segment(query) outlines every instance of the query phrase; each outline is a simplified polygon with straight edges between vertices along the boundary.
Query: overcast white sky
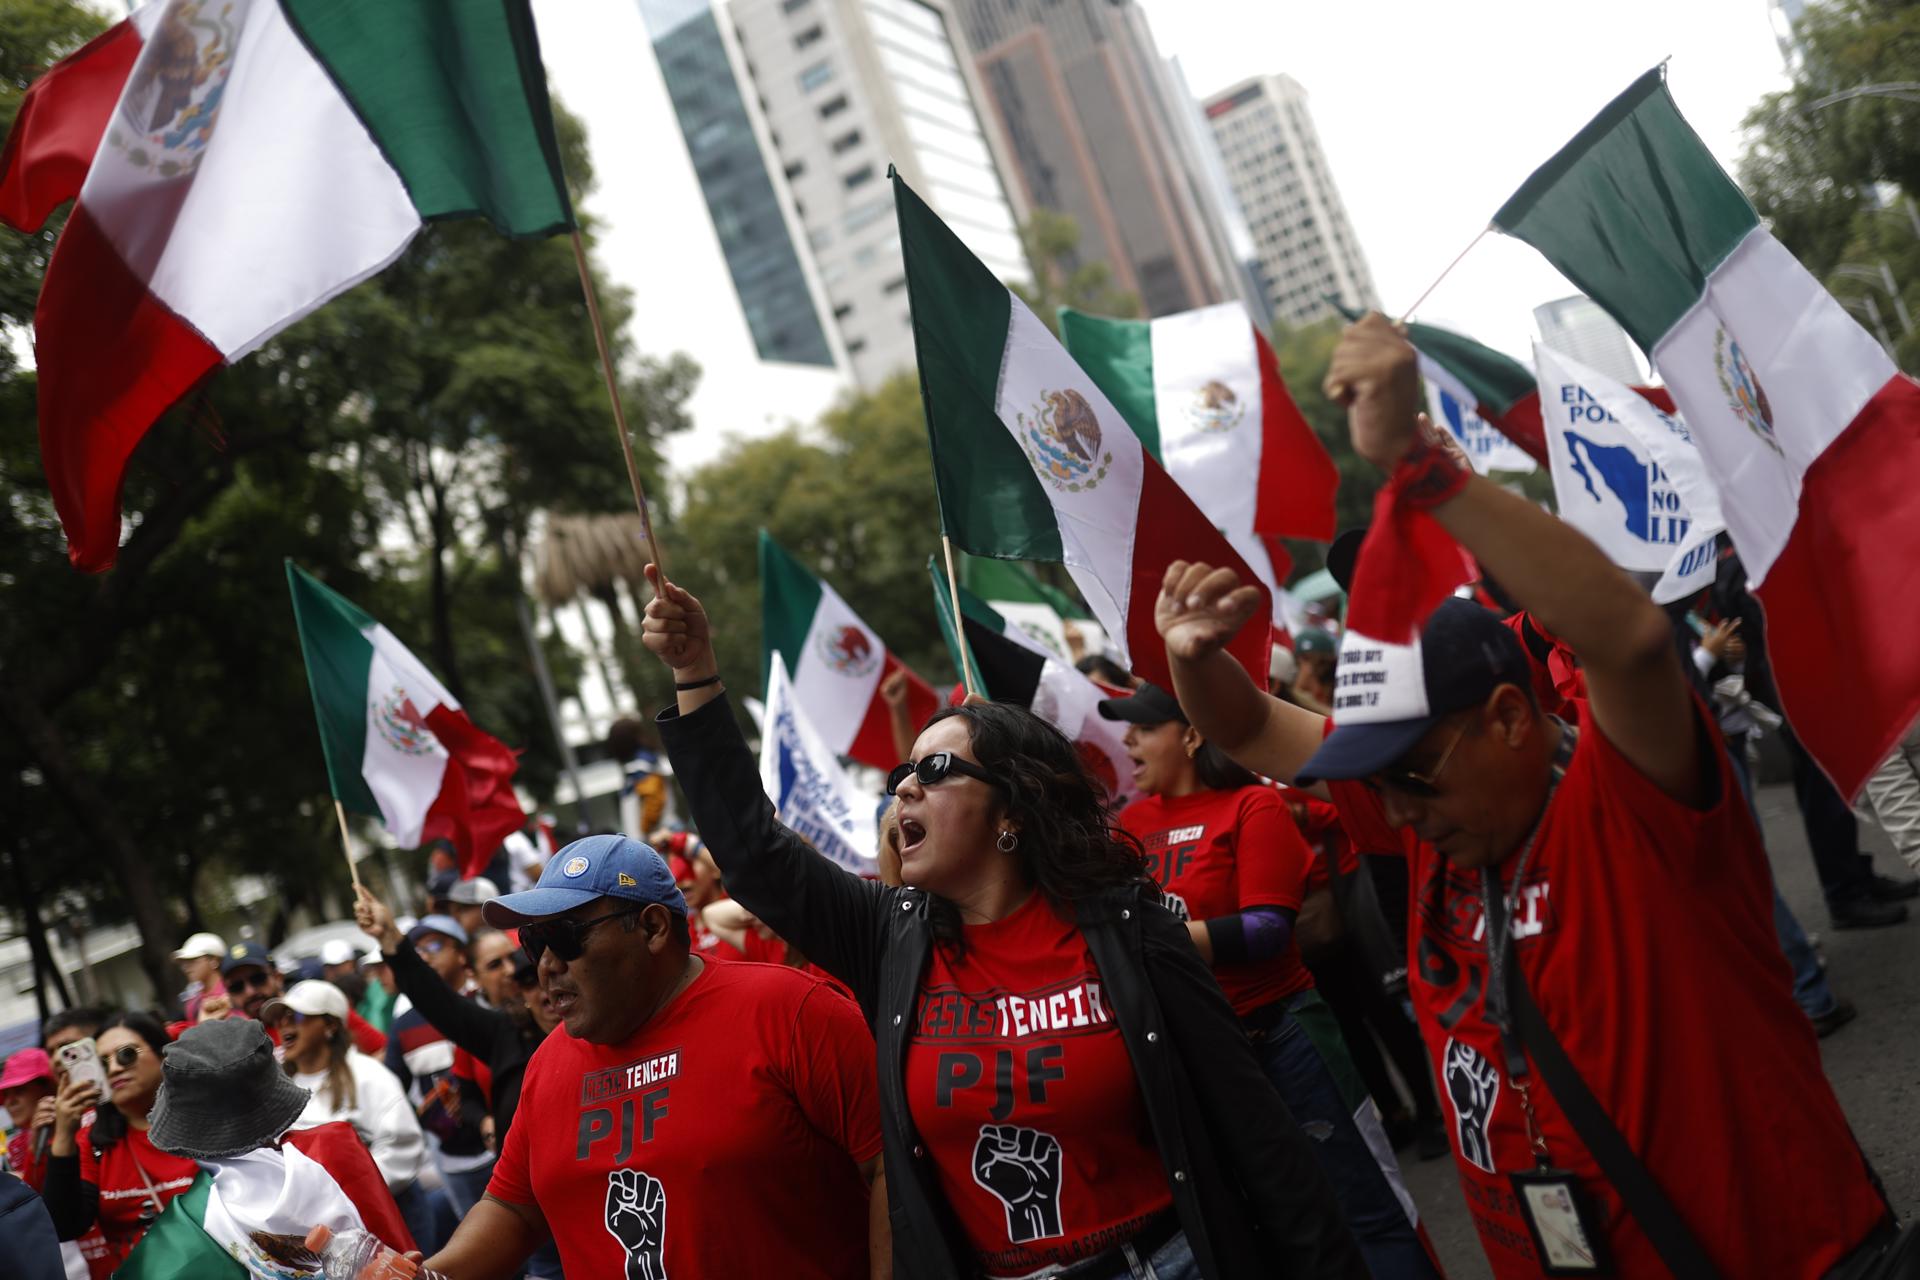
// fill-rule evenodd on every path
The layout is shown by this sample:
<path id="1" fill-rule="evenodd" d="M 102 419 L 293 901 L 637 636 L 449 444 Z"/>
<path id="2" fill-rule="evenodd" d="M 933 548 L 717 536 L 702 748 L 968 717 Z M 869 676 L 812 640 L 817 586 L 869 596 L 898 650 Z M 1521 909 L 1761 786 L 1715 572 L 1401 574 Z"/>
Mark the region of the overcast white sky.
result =
<path id="1" fill-rule="evenodd" d="M 1396 313 L 1414 300 L 1529 172 L 1635 76 L 1669 55 L 1671 88 L 1683 112 L 1730 170 L 1741 150 L 1740 119 L 1761 95 L 1786 83 L 1764 0 L 1374 0 L 1143 0 L 1163 55 L 1179 56 L 1194 91 L 1204 95 L 1251 74 L 1290 73 L 1307 88 L 1328 158 L 1387 309 Z M 757 361 L 634 0 L 535 0 L 546 62 L 555 92 L 588 122 L 600 187 L 586 207 L 603 223 L 601 257 L 608 272 L 637 295 L 632 335 L 644 351 L 686 349 L 705 366 L 692 437 L 676 443 L 672 461 L 683 468 L 714 457 L 729 434 L 752 434 L 816 416 L 838 390 L 832 375 Z M 1574 291 L 1533 249 L 1489 236 L 1421 309 L 1422 318 L 1456 327 L 1524 359 L 1530 351 L 1533 306 Z"/>

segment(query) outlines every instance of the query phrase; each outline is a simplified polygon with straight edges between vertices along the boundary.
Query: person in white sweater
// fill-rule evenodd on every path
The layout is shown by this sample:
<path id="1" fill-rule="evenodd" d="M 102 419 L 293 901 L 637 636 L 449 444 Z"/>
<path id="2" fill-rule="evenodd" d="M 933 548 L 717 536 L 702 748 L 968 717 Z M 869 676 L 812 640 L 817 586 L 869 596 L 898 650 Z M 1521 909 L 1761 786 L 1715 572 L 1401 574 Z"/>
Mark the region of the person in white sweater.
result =
<path id="1" fill-rule="evenodd" d="M 348 1004 L 345 995 L 328 981 L 302 981 L 263 1008 L 263 1021 L 278 1032 L 283 1050 L 283 1068 L 298 1085 L 311 1091 L 311 1100 L 293 1128 L 304 1129 L 335 1121 L 349 1122 L 364 1142 L 403 1211 L 426 1157 L 423 1131 L 398 1079 L 381 1063 L 355 1050 L 346 1022 Z"/>

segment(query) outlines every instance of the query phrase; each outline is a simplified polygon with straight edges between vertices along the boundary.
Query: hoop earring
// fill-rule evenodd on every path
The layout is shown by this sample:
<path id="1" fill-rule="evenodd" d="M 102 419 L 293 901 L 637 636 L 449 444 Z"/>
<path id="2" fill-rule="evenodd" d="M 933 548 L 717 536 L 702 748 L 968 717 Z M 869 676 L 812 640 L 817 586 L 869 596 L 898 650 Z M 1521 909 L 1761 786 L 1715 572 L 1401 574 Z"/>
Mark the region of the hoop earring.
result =
<path id="1" fill-rule="evenodd" d="M 1003 829 L 996 840 L 996 847 L 1003 853 L 1012 853 L 1018 845 L 1018 835 L 1010 829 Z"/>

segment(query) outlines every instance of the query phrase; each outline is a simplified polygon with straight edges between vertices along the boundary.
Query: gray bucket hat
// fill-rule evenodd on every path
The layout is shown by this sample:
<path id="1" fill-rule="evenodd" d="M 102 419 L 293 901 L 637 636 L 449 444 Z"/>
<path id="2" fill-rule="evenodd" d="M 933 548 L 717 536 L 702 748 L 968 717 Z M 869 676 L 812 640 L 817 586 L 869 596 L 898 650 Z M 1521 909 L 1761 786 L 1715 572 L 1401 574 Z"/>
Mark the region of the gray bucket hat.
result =
<path id="1" fill-rule="evenodd" d="M 302 1114 L 311 1095 L 283 1072 L 261 1023 L 250 1019 L 228 1018 L 191 1027 L 163 1050 L 163 1080 L 149 1117 L 148 1139 L 160 1150 L 194 1159 L 222 1159 L 273 1144 Z"/>

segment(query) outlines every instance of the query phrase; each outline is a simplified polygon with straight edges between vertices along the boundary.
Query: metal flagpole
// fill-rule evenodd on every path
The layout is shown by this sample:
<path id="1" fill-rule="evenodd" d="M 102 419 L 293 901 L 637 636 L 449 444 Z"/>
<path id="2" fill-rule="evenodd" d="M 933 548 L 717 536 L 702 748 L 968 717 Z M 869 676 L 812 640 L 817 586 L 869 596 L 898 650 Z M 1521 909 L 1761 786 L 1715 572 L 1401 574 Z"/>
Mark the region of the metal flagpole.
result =
<path id="1" fill-rule="evenodd" d="M 971 664 L 970 649 L 966 639 L 959 595 L 952 543 L 947 535 L 943 534 L 942 540 L 953 615 L 953 621 L 960 658 L 964 684 L 969 698 L 981 695 Z"/>

